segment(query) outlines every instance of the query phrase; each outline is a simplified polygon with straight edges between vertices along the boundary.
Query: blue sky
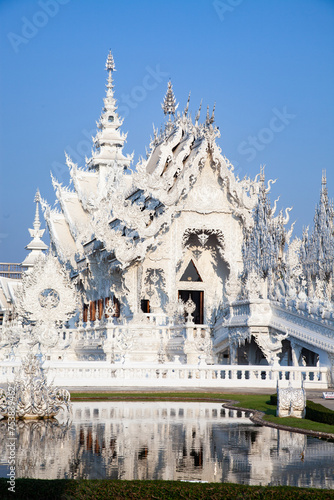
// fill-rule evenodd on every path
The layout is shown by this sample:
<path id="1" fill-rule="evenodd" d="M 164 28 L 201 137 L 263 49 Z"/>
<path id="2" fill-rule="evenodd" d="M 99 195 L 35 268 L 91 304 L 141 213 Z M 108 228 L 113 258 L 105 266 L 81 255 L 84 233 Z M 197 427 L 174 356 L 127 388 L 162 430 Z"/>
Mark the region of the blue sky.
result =
<path id="1" fill-rule="evenodd" d="M 223 152 L 235 165 L 240 177 L 247 175 L 254 177 L 265 163 L 267 178 L 278 178 L 270 196 L 272 202 L 280 194 L 279 208 L 294 206 L 290 220 L 296 220 L 295 234 L 300 236 L 303 226 L 313 224 L 314 209 L 319 197 L 322 169 L 326 169 L 329 195 L 334 198 L 334 2 L 327 0 L 198 0 L 142 1 L 84 0 L 0 0 L 0 162 L 1 167 L 0 196 L 0 262 L 21 262 L 26 256 L 25 246 L 31 240 L 27 228 L 32 226 L 34 215 L 34 197 L 37 186 L 51 205 L 55 200 L 49 172 L 65 184 L 70 182 L 64 160 L 64 150 L 83 166 L 84 156 L 90 154 L 90 138 L 95 132 L 104 97 L 106 74 L 104 67 L 108 50 L 112 49 L 117 71 L 114 75 L 115 93 L 124 122 L 122 130 L 129 132 L 125 152 L 135 152 L 135 163 L 149 144 L 153 123 L 159 127 L 164 121 L 161 105 L 169 77 L 182 110 L 191 91 L 190 108 L 194 117 L 202 97 L 204 112 L 216 102 L 216 123 L 222 132 L 218 142 Z"/>

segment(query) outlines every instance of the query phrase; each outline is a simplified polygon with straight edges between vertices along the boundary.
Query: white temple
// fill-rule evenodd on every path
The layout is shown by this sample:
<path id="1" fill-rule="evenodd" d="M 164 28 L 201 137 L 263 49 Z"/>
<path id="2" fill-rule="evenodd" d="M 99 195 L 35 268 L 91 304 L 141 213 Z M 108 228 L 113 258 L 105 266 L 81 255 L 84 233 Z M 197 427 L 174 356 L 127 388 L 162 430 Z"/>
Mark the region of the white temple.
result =
<path id="1" fill-rule="evenodd" d="M 52 177 L 59 208 L 52 208 L 37 195 L 37 212 L 40 201 L 50 234 L 51 250 L 45 261 L 34 258 L 44 250 L 38 215 L 31 233 L 33 240 L 27 248 L 32 251 L 23 263 L 38 262 L 25 276 L 18 306 L 23 329 L 36 320 L 32 306 L 28 312 L 21 300 L 32 290 L 52 299 L 46 309 L 62 307 L 62 291 L 69 287 L 74 289 L 81 308 L 66 322 L 57 324 L 57 342 L 48 347 L 46 358 L 57 372 L 56 367 L 81 366 L 108 369 L 108 376 L 118 379 L 118 365 L 128 368 L 167 367 L 182 368 L 199 367 L 215 370 L 216 375 L 204 375 L 205 380 L 232 378 L 231 371 L 222 376 L 219 367 L 238 364 L 240 383 L 265 384 L 270 370 L 280 370 L 288 380 L 291 373 L 297 374 L 310 384 L 320 382 L 324 388 L 334 382 L 334 291 L 333 287 L 334 245 L 333 205 L 328 198 L 325 173 L 312 231 L 305 230 L 302 239 L 292 237 L 293 225 L 287 229 L 290 208 L 276 214 L 276 201 L 273 208 L 268 197 L 272 181 L 266 183 L 263 170 L 253 180 L 247 177 L 240 179 L 234 173 L 233 165 L 223 155 L 216 141 L 220 134 L 214 123 L 214 109 L 200 124 L 200 108 L 193 123 L 189 113 L 189 99 L 183 112 L 176 113 L 177 105 L 170 81 L 162 107 L 167 118 L 164 130 L 154 132 L 146 159 L 142 159 L 132 168 L 132 157 L 122 152 L 127 135 L 120 131 L 123 121 L 118 115 L 113 86 L 114 61 L 110 52 L 105 66 L 108 74 L 106 95 L 91 156 L 82 168 L 66 157 L 73 188 L 65 187 Z M 3 363 L 20 358 L 20 346 L 1 349 Z M 161 370 L 154 383 L 160 386 L 164 377 Z M 49 275 L 40 280 L 46 260 Z M 74 386 L 82 375 L 76 372 Z M 168 385 L 186 385 L 185 380 Z M 110 364 L 116 368 L 110 376 Z"/>

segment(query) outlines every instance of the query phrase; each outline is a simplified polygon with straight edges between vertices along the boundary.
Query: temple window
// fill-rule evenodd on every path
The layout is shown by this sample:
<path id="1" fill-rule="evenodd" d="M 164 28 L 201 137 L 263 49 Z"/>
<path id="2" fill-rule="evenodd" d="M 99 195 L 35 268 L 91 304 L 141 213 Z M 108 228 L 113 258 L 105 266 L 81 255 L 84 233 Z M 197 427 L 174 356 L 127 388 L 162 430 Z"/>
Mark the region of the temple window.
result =
<path id="1" fill-rule="evenodd" d="M 91 301 L 90 304 L 90 321 L 95 321 L 96 319 L 96 301 Z"/>
<path id="2" fill-rule="evenodd" d="M 141 311 L 144 313 L 150 313 L 150 307 L 149 300 L 147 299 L 142 299 L 141 302 Z"/>
<path id="3" fill-rule="evenodd" d="M 103 299 L 99 299 L 98 302 L 98 319 L 100 320 L 102 319 L 104 306 L 103 301 L 104 303 Z"/>
<path id="4" fill-rule="evenodd" d="M 115 312 L 114 317 L 119 318 L 120 316 L 120 303 L 118 299 L 114 296 L 113 299 L 114 304 L 115 308 Z"/>
<path id="5" fill-rule="evenodd" d="M 89 308 L 88 304 L 84 304 L 83 307 L 83 322 L 85 322 L 86 323 L 88 319 L 88 308 Z"/>

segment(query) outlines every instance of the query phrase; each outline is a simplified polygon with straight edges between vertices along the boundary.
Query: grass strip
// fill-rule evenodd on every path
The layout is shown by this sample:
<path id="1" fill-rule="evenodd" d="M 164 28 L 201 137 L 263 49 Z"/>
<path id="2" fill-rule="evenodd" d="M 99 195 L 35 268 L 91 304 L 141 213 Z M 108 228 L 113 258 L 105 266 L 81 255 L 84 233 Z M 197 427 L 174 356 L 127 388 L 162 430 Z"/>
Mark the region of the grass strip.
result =
<path id="1" fill-rule="evenodd" d="M 286 417 L 282 418 L 276 417 L 276 405 L 272 405 L 268 396 L 264 395 L 234 395 L 231 399 L 240 401 L 235 406 L 243 407 L 260 411 L 265 412 L 264 420 L 279 425 L 292 427 L 297 429 L 308 430 L 327 433 L 334 434 L 334 426 L 304 418 L 305 419 L 299 419 L 291 417 Z M 308 400 L 306 404 L 310 403 Z"/>
<path id="2" fill-rule="evenodd" d="M 100 393 L 96 392 L 80 393 L 71 392 L 71 401 L 82 401 L 101 400 L 105 401 L 112 400 L 139 400 L 159 400 L 184 400 L 185 398 L 194 400 L 225 399 L 230 395 L 219 393 L 212 393 L 180 392 L 147 392 L 149 393 L 141 392 L 124 392 L 110 392 Z"/>
<path id="3" fill-rule="evenodd" d="M 186 499 L 207 500 L 266 499 L 329 500 L 334 498 L 333 490 L 284 486 L 251 486 L 228 483 L 194 483 L 178 481 L 152 481 L 136 480 L 132 481 L 118 480 L 54 480 L 16 479 L 15 493 L 9 492 L 6 479 L 0 478 L 0 499 L 5 500 L 11 499 L 20 500 L 70 500 L 74 499 L 87 500 L 108 500 L 131 499 L 174 500 Z"/>

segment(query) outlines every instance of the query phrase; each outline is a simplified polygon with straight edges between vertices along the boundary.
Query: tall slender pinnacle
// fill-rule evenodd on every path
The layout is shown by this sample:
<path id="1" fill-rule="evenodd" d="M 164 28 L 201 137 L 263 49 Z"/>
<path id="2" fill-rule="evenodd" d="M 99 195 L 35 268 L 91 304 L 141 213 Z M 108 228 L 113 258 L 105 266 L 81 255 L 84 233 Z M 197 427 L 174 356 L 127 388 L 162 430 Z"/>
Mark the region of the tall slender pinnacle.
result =
<path id="1" fill-rule="evenodd" d="M 35 216 L 34 222 L 33 225 L 35 231 L 38 231 L 40 228 L 39 208 L 39 204 L 41 200 L 39 189 L 37 189 L 34 201 L 36 203 Z"/>
<path id="2" fill-rule="evenodd" d="M 190 100 L 191 92 L 189 92 L 189 94 L 186 106 L 184 110 L 184 116 L 187 116 L 188 113 Z"/>
<path id="3" fill-rule="evenodd" d="M 209 107 L 209 106 L 207 106 L 206 122 L 206 123 L 208 126 L 210 122 Z"/>
<path id="4" fill-rule="evenodd" d="M 211 117 L 210 120 L 210 124 L 214 123 L 215 119 L 215 111 L 216 103 L 214 103 L 214 104 Z"/>
<path id="5" fill-rule="evenodd" d="M 322 174 L 322 191 L 327 193 L 327 186 L 326 171 L 327 170 L 323 169 Z"/>
<path id="6" fill-rule="evenodd" d="M 313 279 L 318 278 L 329 282 L 333 275 L 334 239 L 334 211 L 333 206 L 328 197 L 326 176 L 326 172 L 322 171 L 322 176 L 320 196 L 319 202 L 316 206 L 315 211 L 313 232 L 305 237 L 303 242 L 304 248 L 304 260 L 303 264 L 306 274 Z"/>
<path id="7" fill-rule="evenodd" d="M 326 170 L 324 169 L 323 168 L 322 173 L 321 189 L 320 194 L 320 204 L 318 207 L 319 210 L 321 210 L 321 205 L 322 207 L 322 208 L 325 212 L 327 210 L 327 206 L 329 202 L 328 197 L 327 183 L 326 174 Z"/>
<path id="8" fill-rule="evenodd" d="M 110 49 L 107 59 L 106 64 L 106 70 L 109 71 L 116 71 L 113 57 Z"/>
<path id="9" fill-rule="evenodd" d="M 36 260 L 42 256 L 44 251 L 48 249 L 47 245 L 41 240 L 42 237 L 46 229 L 40 229 L 41 225 L 39 215 L 39 205 L 41 201 L 40 193 L 38 189 L 37 190 L 34 200 L 36 204 L 35 216 L 33 225 L 33 229 L 29 229 L 30 237 L 31 235 L 32 240 L 26 247 L 30 252 L 22 263 L 22 266 L 28 270 L 31 270 Z"/>
<path id="10" fill-rule="evenodd" d="M 169 81 L 167 90 L 166 95 L 164 99 L 164 101 L 161 105 L 165 115 L 175 115 L 176 109 L 178 108 L 178 104 L 176 104 L 176 99 L 174 95 L 171 81 Z"/>
<path id="11" fill-rule="evenodd" d="M 117 104 L 114 95 L 112 73 L 116 71 L 113 57 L 110 50 L 106 61 L 105 68 L 108 73 L 107 81 L 106 85 L 107 89 L 105 98 L 103 99 L 104 105 L 100 119 L 98 123 L 98 131 L 96 135 L 93 139 L 95 148 L 91 158 L 87 160 L 88 170 L 98 170 L 102 168 L 108 167 L 116 162 L 120 168 L 126 169 L 130 166 L 132 159 L 132 155 L 123 155 L 123 149 L 127 134 L 121 133 L 120 128 L 124 120 L 118 116 L 117 109 Z"/>
<path id="12" fill-rule="evenodd" d="M 198 123 L 198 119 L 199 121 L 201 110 L 202 104 L 202 100 L 201 100 L 199 108 L 195 118 L 195 122 L 196 126 Z"/>
<path id="13" fill-rule="evenodd" d="M 109 96 L 113 97 L 112 89 L 113 87 L 112 76 L 112 72 L 116 71 L 115 68 L 114 60 L 112 55 L 111 50 L 110 50 L 108 55 L 105 68 L 108 73 L 107 87 L 108 91 L 107 92 L 107 96 Z"/>

